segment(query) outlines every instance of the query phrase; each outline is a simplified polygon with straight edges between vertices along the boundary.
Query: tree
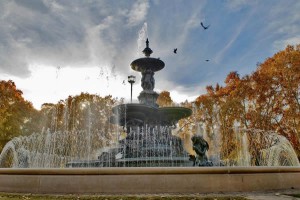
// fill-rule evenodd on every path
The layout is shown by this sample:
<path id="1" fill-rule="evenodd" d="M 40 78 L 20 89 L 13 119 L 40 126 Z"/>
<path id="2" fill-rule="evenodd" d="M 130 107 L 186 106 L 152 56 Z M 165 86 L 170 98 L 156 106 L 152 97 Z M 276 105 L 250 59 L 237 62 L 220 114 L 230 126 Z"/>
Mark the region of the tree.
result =
<path id="1" fill-rule="evenodd" d="M 299 143 L 300 133 L 300 63 L 300 45 L 294 46 L 288 45 L 286 49 L 275 54 L 273 57 L 269 58 L 263 63 L 259 67 L 257 71 L 253 76 L 253 78 L 256 82 L 256 90 L 260 91 L 257 100 L 259 104 L 256 109 L 261 111 L 261 120 L 266 124 L 264 126 L 279 132 L 290 140 L 294 148 L 298 151 L 298 156 L 300 153 Z"/>
<path id="2" fill-rule="evenodd" d="M 22 91 L 18 89 L 13 81 L 9 80 L 10 81 L 0 81 L 0 136 L 1 140 L 0 145 L 0 149 L 2 149 L 6 142 L 7 142 L 14 137 L 21 135 L 27 135 L 39 129 L 39 124 L 34 122 L 38 117 L 38 111 L 34 109 L 31 103 L 25 100 L 22 96 L 23 95 Z"/>
<path id="3" fill-rule="evenodd" d="M 56 104 L 43 104 L 41 112 L 43 117 L 42 118 L 44 128 L 49 130 L 51 133 L 55 133 L 58 137 L 65 134 L 64 143 L 71 144 L 69 147 L 62 152 L 56 149 L 55 150 L 55 154 L 60 155 L 82 158 L 86 158 L 86 155 L 82 155 L 87 151 L 77 151 L 88 141 L 88 149 L 95 151 L 105 146 L 107 146 L 113 141 L 117 140 L 117 133 L 120 132 L 120 128 L 116 125 L 111 124 L 109 120 L 112 113 L 112 107 L 117 103 L 117 99 L 112 98 L 112 96 L 108 96 L 102 97 L 97 95 L 85 93 L 81 93 L 80 95 L 70 96 L 66 100 L 61 100 Z M 62 142 L 58 140 L 57 142 Z"/>
<path id="4" fill-rule="evenodd" d="M 170 92 L 166 91 L 162 91 L 159 95 L 157 100 L 157 104 L 161 107 L 165 107 L 172 106 L 173 102 L 173 101 L 170 96 Z"/>
<path id="5" fill-rule="evenodd" d="M 224 82 L 226 86 L 221 86 L 218 84 L 214 87 L 210 85 L 206 87 L 207 93 L 198 97 L 195 102 L 198 109 L 194 117 L 205 124 L 206 130 L 208 136 L 213 133 L 213 126 L 218 124 L 222 135 L 222 154 L 223 159 L 230 156 L 234 152 L 235 142 L 235 136 L 232 129 L 235 122 L 239 122 L 240 126 L 244 128 L 251 128 L 269 131 L 276 131 L 288 138 L 299 155 L 300 155 L 300 57 L 300 45 L 295 46 L 289 46 L 284 50 L 277 53 L 272 57 L 257 65 L 257 70 L 251 74 L 241 78 L 237 72 L 230 72 L 227 76 Z"/>

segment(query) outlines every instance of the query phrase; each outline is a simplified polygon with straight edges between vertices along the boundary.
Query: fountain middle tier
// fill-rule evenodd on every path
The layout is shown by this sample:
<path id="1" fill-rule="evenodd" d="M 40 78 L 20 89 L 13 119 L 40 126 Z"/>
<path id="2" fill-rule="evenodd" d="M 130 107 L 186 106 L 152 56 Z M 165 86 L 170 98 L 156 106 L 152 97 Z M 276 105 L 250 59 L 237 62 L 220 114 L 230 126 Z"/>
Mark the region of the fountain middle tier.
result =
<path id="1" fill-rule="evenodd" d="M 110 119 L 111 123 L 117 124 L 123 127 L 126 133 L 126 137 L 120 139 L 118 148 L 111 149 L 109 152 L 106 152 L 99 156 L 101 162 L 104 166 L 108 165 L 118 167 L 133 167 L 138 166 L 142 167 L 171 166 L 189 166 L 192 164 L 189 160 L 187 152 L 184 151 L 182 142 L 179 137 L 172 135 L 172 130 L 180 119 L 190 116 L 192 113 L 191 109 L 180 107 L 168 107 L 158 108 L 143 104 L 123 104 L 116 106 L 112 109 L 113 115 Z"/>
<path id="2" fill-rule="evenodd" d="M 141 126 L 145 124 L 155 126 L 155 125 L 170 126 L 174 126 L 180 119 L 188 117 L 192 114 L 192 110 L 188 108 L 182 107 L 164 107 L 158 108 L 147 105 L 141 104 L 123 104 L 113 107 L 112 111 L 114 115 L 110 117 L 110 122 L 116 124 L 120 125 L 127 128 L 132 125 L 137 125 Z"/>
<path id="3" fill-rule="evenodd" d="M 188 154 L 184 151 L 182 141 L 179 137 L 172 135 L 171 131 L 172 127 L 168 126 L 152 125 L 147 125 L 147 124 L 140 126 L 131 124 L 129 128 L 126 131 L 126 137 L 121 138 L 119 142 L 118 147 L 112 148 L 108 151 L 103 153 L 99 156 L 101 167 L 157 167 L 166 166 L 170 167 L 175 166 L 191 166 L 191 161 L 189 161 Z"/>

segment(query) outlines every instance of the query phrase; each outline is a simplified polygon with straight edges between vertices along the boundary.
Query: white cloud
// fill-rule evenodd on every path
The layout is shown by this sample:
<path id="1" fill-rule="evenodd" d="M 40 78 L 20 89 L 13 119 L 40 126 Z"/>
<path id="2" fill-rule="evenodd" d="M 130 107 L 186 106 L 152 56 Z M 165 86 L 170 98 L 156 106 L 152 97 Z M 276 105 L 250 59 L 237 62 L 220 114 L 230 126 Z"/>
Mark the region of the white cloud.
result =
<path id="1" fill-rule="evenodd" d="M 179 85 L 176 83 L 170 81 L 164 80 L 157 80 L 157 85 L 155 89 L 156 90 L 159 92 L 164 91 L 169 91 L 172 99 L 175 103 L 180 103 L 185 101 L 186 100 L 190 101 L 194 101 L 198 96 L 205 93 L 206 91 L 206 86 L 198 85 L 191 85 L 187 87 Z"/>
<path id="2" fill-rule="evenodd" d="M 128 25 L 131 26 L 135 26 L 142 22 L 144 22 L 148 12 L 149 4 L 147 0 L 139 0 L 135 2 L 132 7 L 128 14 Z"/>
<path id="3" fill-rule="evenodd" d="M 32 102 L 38 110 L 43 103 L 56 103 L 60 100 L 66 99 L 70 95 L 77 95 L 83 92 L 87 92 L 91 94 L 98 94 L 102 96 L 109 95 L 120 98 L 123 97 L 128 99 L 130 95 L 130 88 L 127 82 L 127 77 L 123 77 L 113 73 L 110 68 L 104 67 L 74 68 L 55 68 L 47 66 L 30 66 L 31 76 L 27 78 L 22 78 L 2 75 L 1 79 L 7 80 L 12 78 L 18 88 L 24 91 L 24 98 Z M 135 85 L 134 95 L 137 95 L 138 89 L 138 85 Z"/>
<path id="4" fill-rule="evenodd" d="M 299 24 L 300 20 L 300 11 L 299 13 L 300 5 L 300 1 L 283 1 L 279 2 L 270 8 L 270 12 L 268 14 L 268 20 L 269 22 L 263 32 L 267 38 L 273 37 L 272 46 L 272 52 L 276 52 L 284 49 L 288 45 L 293 45 L 300 44 L 300 28 Z"/>
<path id="5" fill-rule="evenodd" d="M 275 50 L 278 51 L 285 49 L 287 45 L 296 45 L 300 44 L 300 36 L 295 36 L 297 37 L 293 37 L 282 40 L 275 41 L 273 44 Z"/>
<path id="6" fill-rule="evenodd" d="M 0 55 L 1 65 L 0 72 L 22 77 L 30 76 L 29 65 L 36 64 L 49 66 L 74 67 L 88 67 L 92 65 L 116 65 L 117 70 L 121 73 L 128 70 L 120 65 L 132 58 L 133 54 L 132 49 L 129 45 L 137 40 L 136 35 L 125 35 L 129 28 L 126 24 L 128 19 L 131 25 L 138 25 L 144 21 L 147 13 L 148 5 L 148 1 L 139 1 L 132 5 L 131 3 L 124 3 L 119 7 L 115 7 L 107 2 L 103 1 L 70 1 L 66 2 L 56 1 L 39 1 L 37 5 L 28 1 L 14 2 L 12 1 L 8 3 L 1 3 L 0 10 Z M 138 27 L 130 27 L 130 31 L 137 32 Z M 44 14 L 39 9 L 45 10 Z"/>
<path id="7" fill-rule="evenodd" d="M 34 85 L 39 85 L 36 77 L 40 70 L 31 66 L 46 66 L 49 75 L 54 73 L 47 82 L 53 84 L 58 82 L 55 78 L 56 67 L 61 67 L 61 78 L 68 80 L 67 74 L 76 76 L 78 80 L 70 80 L 84 91 L 87 86 L 92 88 L 98 84 L 106 85 L 105 81 L 101 83 L 94 79 L 94 85 L 87 85 L 93 79 L 91 75 L 85 75 L 85 70 L 92 73 L 91 68 L 105 69 L 114 67 L 114 74 L 109 79 L 113 81 L 115 75 L 122 77 L 131 74 L 138 76 L 137 72 L 133 72 L 129 65 L 136 58 L 143 56 L 140 52 L 145 46 L 144 40 L 149 34 L 150 46 L 154 52 L 151 56 L 160 58 L 166 63 L 166 69 L 156 74 L 157 89 L 168 90 L 178 101 L 201 94 L 205 90 L 203 84 L 216 84 L 212 81 L 224 80 L 225 74 L 232 69 L 232 65 L 237 66 L 240 59 L 234 58 L 243 58 L 243 65 L 247 66 L 252 63 L 265 58 L 273 44 L 279 48 L 289 43 L 298 42 L 299 30 L 299 3 L 293 0 L 289 1 L 279 0 L 274 3 L 270 0 L 263 4 L 257 4 L 257 1 L 233 0 L 222 3 L 217 3 L 212 1 L 180 0 L 173 2 L 140 0 L 136 1 L 92 0 L 87 1 L 75 0 L 70 1 L 40 0 L 25 1 L 21 0 L 13 1 L 0 1 L 0 77 L 5 74 L 13 80 L 18 79 L 17 87 L 22 87 L 22 90 L 34 94 L 28 100 L 33 101 L 35 97 L 43 96 L 51 98 L 48 94 L 34 89 Z M 127 96 L 127 88 L 120 87 L 112 88 L 110 92 L 117 91 Z M 134 97 L 138 96 L 141 87 L 137 82 L 134 86 Z M 200 26 L 201 21 L 212 25 L 206 32 Z M 65 94 L 73 92 L 72 88 L 56 98 L 66 98 Z M 71 88 L 67 82 L 59 82 L 66 88 Z M 35 80 L 33 85 L 21 81 Z M 84 88 L 78 86 L 76 82 L 83 82 Z M 251 16 L 252 10 L 256 10 L 257 16 Z M 178 48 L 178 54 L 173 53 L 174 48 Z M 48 102 L 46 97 L 42 102 Z M 204 60 L 211 59 L 210 63 Z M 80 72 L 84 79 L 79 77 Z M 247 53 L 252 56 L 245 57 Z M 255 69 L 248 69 L 244 71 L 250 71 Z M 233 59 L 222 59 L 226 57 Z"/>

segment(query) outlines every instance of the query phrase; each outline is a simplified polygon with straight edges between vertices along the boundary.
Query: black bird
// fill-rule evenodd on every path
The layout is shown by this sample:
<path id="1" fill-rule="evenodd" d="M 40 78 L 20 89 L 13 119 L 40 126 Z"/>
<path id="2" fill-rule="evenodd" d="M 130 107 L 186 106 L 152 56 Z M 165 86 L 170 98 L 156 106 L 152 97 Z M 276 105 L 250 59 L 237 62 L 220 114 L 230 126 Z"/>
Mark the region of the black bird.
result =
<path id="1" fill-rule="evenodd" d="M 175 48 L 173 52 L 176 54 L 177 54 L 177 48 Z"/>
<path id="2" fill-rule="evenodd" d="M 209 59 L 205 60 L 207 62 L 210 60 L 207 60 Z"/>
<path id="3" fill-rule="evenodd" d="M 204 29 L 204 30 L 208 29 L 210 25 L 206 26 L 204 26 L 203 22 L 200 23 L 201 25 Z"/>

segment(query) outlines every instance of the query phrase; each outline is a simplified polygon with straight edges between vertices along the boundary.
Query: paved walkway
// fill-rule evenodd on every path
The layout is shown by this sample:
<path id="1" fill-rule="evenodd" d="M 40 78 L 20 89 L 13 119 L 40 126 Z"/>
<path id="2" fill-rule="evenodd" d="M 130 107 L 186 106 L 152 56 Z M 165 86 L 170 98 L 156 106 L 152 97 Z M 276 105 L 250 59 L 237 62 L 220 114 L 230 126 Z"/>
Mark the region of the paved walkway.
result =
<path id="1" fill-rule="evenodd" d="M 266 195 L 262 194 L 262 195 L 249 196 L 245 197 L 250 200 L 294 200 L 299 199 L 299 198 L 283 195 L 277 195 L 279 196 L 271 195 Z"/>
<path id="2" fill-rule="evenodd" d="M 139 196 L 155 196 L 165 198 L 163 197 L 174 196 L 182 197 L 186 196 L 190 198 L 191 197 L 202 197 L 202 198 L 206 197 L 210 198 L 215 197 L 243 197 L 250 200 L 300 200 L 300 198 L 293 197 L 288 195 L 289 194 L 300 194 L 300 189 L 295 189 L 293 190 L 271 191 L 261 192 L 252 192 L 244 193 L 246 192 L 234 193 L 214 193 L 204 194 L 198 193 L 200 194 L 182 195 L 173 195 L 165 194 L 150 195 L 152 194 L 146 195 L 136 195 Z"/>
<path id="3" fill-rule="evenodd" d="M 239 193 L 229 194 L 229 196 L 237 196 L 244 197 L 250 200 L 299 200 L 300 198 L 293 197 L 288 195 L 289 194 L 300 194 L 300 190 L 284 190 L 282 191 L 275 191 L 261 192 L 243 193 Z M 228 194 L 227 194 L 223 194 L 221 195 L 228 196 Z"/>
<path id="4" fill-rule="evenodd" d="M 284 194 L 276 193 L 264 193 L 260 194 L 251 194 L 245 195 L 246 198 L 250 200 L 293 200 L 300 199 L 300 198 L 298 198 L 290 196 Z"/>

